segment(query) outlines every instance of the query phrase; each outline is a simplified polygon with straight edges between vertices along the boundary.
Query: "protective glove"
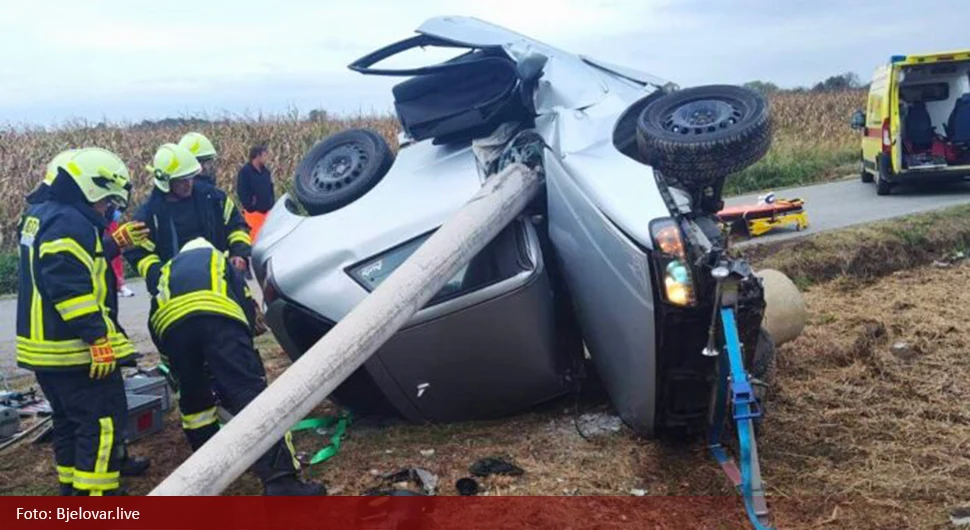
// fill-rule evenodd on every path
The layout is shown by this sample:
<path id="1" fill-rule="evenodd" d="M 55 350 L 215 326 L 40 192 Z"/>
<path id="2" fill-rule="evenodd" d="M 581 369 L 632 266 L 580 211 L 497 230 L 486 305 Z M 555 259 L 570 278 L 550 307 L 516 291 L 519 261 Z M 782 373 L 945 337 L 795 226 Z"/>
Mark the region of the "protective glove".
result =
<path id="1" fill-rule="evenodd" d="M 115 356 L 111 345 L 107 338 L 100 338 L 96 342 L 90 346 L 91 364 L 89 375 L 90 379 L 104 379 L 114 372 L 116 365 Z"/>
<path id="2" fill-rule="evenodd" d="M 122 249 L 141 245 L 148 240 L 149 234 L 149 229 L 144 223 L 136 221 L 131 221 L 121 225 L 112 233 L 112 237 L 118 247 Z"/>

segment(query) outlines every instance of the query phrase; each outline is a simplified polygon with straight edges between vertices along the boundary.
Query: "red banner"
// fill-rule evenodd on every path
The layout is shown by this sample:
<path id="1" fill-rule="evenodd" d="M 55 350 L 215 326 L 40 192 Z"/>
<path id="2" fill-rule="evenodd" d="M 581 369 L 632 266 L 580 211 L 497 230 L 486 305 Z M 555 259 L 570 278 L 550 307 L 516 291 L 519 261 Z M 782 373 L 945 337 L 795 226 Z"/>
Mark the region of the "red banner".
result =
<path id="1" fill-rule="evenodd" d="M 715 528 L 720 529 L 748 528 L 740 498 L 734 497 L 372 497 L 116 497 L 88 498 L 58 497 L 0 497 L 0 530 L 64 528 L 79 529 L 205 529 L 363 529 L 374 530 L 449 529 L 490 529 L 547 528 L 560 530 L 569 528 L 678 530 Z"/>

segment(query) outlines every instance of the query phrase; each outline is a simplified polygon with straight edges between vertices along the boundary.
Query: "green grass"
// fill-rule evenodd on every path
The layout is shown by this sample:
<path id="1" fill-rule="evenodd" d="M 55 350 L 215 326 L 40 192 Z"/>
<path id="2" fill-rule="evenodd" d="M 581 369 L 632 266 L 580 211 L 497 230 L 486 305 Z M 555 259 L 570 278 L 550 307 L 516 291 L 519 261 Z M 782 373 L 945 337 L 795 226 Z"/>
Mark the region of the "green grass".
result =
<path id="1" fill-rule="evenodd" d="M 774 146 L 765 157 L 752 166 L 727 178 L 723 192 L 724 196 L 738 195 L 751 192 L 786 188 L 806 185 L 839 179 L 849 174 L 858 173 L 859 151 L 850 149 L 834 149 L 830 147 L 783 144 Z"/>
<path id="2" fill-rule="evenodd" d="M 18 268 L 18 263 L 19 259 L 17 253 L 13 252 L 0 252 L 0 294 L 3 294 L 15 292 L 17 288 Z"/>

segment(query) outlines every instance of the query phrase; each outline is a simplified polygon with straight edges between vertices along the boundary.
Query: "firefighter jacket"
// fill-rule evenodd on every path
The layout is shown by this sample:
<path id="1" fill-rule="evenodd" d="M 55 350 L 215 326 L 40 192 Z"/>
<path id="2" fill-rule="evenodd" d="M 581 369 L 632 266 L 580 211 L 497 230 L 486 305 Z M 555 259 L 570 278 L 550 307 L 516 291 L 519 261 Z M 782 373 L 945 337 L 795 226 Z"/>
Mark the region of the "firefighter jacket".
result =
<path id="1" fill-rule="evenodd" d="M 114 273 L 105 256 L 102 239 L 107 220 L 85 204 L 69 204 L 51 200 L 29 206 L 20 222 L 18 297 L 16 332 L 17 361 L 20 366 L 37 371 L 44 370 L 87 368 L 91 362 L 89 345 L 103 337 L 108 337 L 120 365 L 135 352 L 117 320 L 117 285 Z"/>
<path id="2" fill-rule="evenodd" d="M 152 297 L 149 321 L 150 329 L 155 339 L 164 339 L 165 333 L 180 322 L 193 316 L 202 314 L 222 316 L 239 322 L 251 330 L 255 326 L 256 316 L 255 302 L 241 274 L 232 267 L 223 253 L 211 248 L 198 248 L 181 252 L 160 268 L 157 294 Z"/>
<path id="3" fill-rule="evenodd" d="M 124 254 L 128 262 L 146 281 L 146 286 L 152 295 L 156 294 L 162 265 L 172 259 L 186 242 L 187 235 L 178 233 L 163 192 L 155 189 L 145 204 L 141 205 L 132 220 L 144 222 L 149 229 L 149 242 L 143 246 L 126 250 Z M 251 251 L 251 242 L 248 225 L 230 198 L 217 187 L 197 181 L 193 186 L 193 195 L 189 200 L 193 201 L 195 214 L 202 231 L 201 235 L 218 249 L 230 256 L 248 258 Z"/>

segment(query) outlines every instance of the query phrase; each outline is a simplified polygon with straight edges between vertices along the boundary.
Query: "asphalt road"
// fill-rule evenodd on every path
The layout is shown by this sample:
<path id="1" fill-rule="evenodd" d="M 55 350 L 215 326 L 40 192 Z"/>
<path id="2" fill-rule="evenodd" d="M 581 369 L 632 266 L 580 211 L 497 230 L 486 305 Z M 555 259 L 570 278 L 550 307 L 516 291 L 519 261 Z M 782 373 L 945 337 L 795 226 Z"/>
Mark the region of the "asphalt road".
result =
<path id="1" fill-rule="evenodd" d="M 777 198 L 788 199 L 801 198 L 804 202 L 804 208 L 807 214 L 809 226 L 806 230 L 780 229 L 737 245 L 741 246 L 801 237 L 824 231 L 940 209 L 970 202 L 970 185 L 966 184 L 921 188 L 904 187 L 894 188 L 893 193 L 887 196 L 877 196 L 874 184 L 864 184 L 857 178 L 827 184 L 781 190 L 773 190 Z M 725 200 L 728 206 L 756 203 L 757 197 L 765 192 L 731 198 Z"/>
<path id="2" fill-rule="evenodd" d="M 774 191 L 779 198 L 800 198 L 804 200 L 810 227 L 803 231 L 786 230 L 768 234 L 741 244 L 756 244 L 810 235 L 819 232 L 896 217 L 939 209 L 970 202 L 970 184 L 924 189 L 899 188 L 890 196 L 878 197 L 873 184 L 862 184 L 857 178 L 821 185 Z M 140 351 L 153 351 L 154 347 L 147 332 L 149 299 L 143 283 L 136 279 L 128 285 L 137 294 L 133 297 L 119 299 L 121 323 Z M 29 374 L 15 366 L 15 325 L 16 297 L 5 297 L 0 300 L 0 373 L 12 379 Z M 756 202 L 758 194 L 730 198 L 727 202 L 730 206 Z M 260 289 L 255 285 L 251 285 L 254 296 L 260 296 Z"/>

